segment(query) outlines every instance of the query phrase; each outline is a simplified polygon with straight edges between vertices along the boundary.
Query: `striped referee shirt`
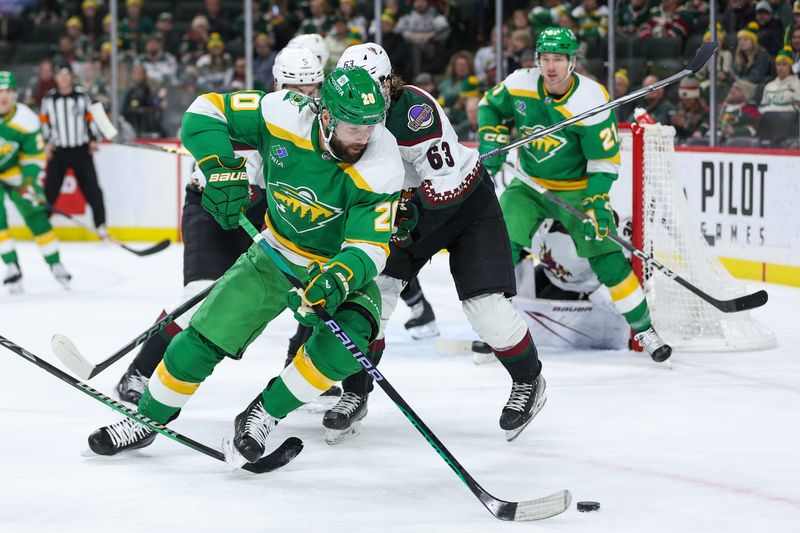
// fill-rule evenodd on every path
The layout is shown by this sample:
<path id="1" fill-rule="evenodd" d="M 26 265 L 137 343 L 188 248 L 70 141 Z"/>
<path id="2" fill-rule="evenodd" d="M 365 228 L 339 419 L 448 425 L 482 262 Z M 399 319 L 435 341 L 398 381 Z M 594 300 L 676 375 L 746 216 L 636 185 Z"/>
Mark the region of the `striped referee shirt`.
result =
<path id="1" fill-rule="evenodd" d="M 40 120 L 42 124 L 42 133 L 45 140 L 54 143 L 57 147 L 64 148 L 80 147 L 89 143 L 89 141 L 100 137 L 99 132 L 89 109 L 92 102 L 88 94 L 83 88 L 75 87 L 69 95 L 61 95 L 56 88 L 47 93 L 42 102 L 40 114 Z"/>

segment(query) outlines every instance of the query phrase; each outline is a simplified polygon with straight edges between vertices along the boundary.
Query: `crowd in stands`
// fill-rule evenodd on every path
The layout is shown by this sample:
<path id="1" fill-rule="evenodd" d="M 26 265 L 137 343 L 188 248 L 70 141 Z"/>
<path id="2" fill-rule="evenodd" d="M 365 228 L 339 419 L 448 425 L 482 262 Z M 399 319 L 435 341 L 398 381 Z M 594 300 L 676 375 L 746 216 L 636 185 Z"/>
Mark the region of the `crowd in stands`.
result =
<path id="1" fill-rule="evenodd" d="M 474 0 L 387 0 L 377 21 L 372 0 L 253 0 L 254 88 L 269 91 L 273 88 L 272 67 L 276 53 L 295 35 L 315 33 L 323 37 L 329 52 L 329 69 L 347 46 L 374 39 L 379 25 L 383 43 L 399 76 L 431 92 L 445 109 L 464 140 L 475 140 L 476 108 L 483 92 L 498 82 L 495 52 L 494 2 Z M 243 1 L 239 0 L 120 0 L 118 36 L 119 61 L 119 101 L 131 135 L 146 137 L 176 136 L 183 111 L 199 93 L 245 89 Z M 708 0 L 619 0 L 614 14 L 602 0 L 505 0 L 506 17 L 502 25 L 502 73 L 535 65 L 535 41 L 543 28 L 554 25 L 572 28 L 581 42 L 576 71 L 605 83 L 607 77 L 609 24 L 615 24 L 616 64 L 614 91 L 616 98 L 682 69 L 703 41 L 710 39 Z M 718 131 L 721 142 L 749 146 L 798 147 L 800 92 L 800 0 L 720 0 L 717 33 L 721 48 L 717 56 Z M 84 87 L 96 101 L 110 101 L 110 17 L 106 0 L 6 0 L 0 7 L 0 61 L 11 66 L 21 80 L 29 79 L 21 99 L 35 108 L 53 84 L 53 65 L 68 61 Z M 675 125 L 680 143 L 708 143 L 710 75 L 706 67 L 695 76 L 616 111 L 620 122 L 632 121 L 634 107 L 644 107 L 659 123 Z"/>

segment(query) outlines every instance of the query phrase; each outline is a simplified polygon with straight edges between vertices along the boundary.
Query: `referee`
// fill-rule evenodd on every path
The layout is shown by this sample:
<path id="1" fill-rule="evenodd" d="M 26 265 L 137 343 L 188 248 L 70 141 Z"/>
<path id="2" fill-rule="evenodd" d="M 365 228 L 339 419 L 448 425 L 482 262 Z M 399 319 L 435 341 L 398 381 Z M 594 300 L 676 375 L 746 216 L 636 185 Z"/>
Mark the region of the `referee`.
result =
<path id="1" fill-rule="evenodd" d="M 70 63 L 64 63 L 56 66 L 55 75 L 56 88 L 48 92 L 42 101 L 40 118 L 44 138 L 47 143 L 47 155 L 48 161 L 44 191 L 48 204 L 54 205 L 58 197 L 67 169 L 72 168 L 76 177 L 78 185 L 91 208 L 95 225 L 100 235 L 106 238 L 107 234 L 103 195 L 98 182 L 92 155 L 97 149 L 95 140 L 98 136 L 98 131 L 89 109 L 91 102 L 89 95 L 81 88 L 73 85 L 74 78 Z"/>

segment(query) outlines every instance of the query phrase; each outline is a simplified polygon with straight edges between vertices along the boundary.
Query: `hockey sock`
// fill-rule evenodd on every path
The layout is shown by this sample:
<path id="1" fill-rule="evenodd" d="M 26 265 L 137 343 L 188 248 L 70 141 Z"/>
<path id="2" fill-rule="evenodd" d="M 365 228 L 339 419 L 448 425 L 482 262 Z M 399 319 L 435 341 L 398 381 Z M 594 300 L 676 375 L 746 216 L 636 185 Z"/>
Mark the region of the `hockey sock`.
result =
<path id="1" fill-rule="evenodd" d="M 616 309 L 622 314 L 633 330 L 639 332 L 648 329 L 651 325 L 648 305 L 641 287 L 627 260 L 621 251 L 594 257 L 589 259 L 590 264 L 600 282 L 607 286 Z"/>
<path id="2" fill-rule="evenodd" d="M 9 230 L 0 230 L 0 256 L 5 264 L 18 263 L 18 258 L 14 246 L 14 241 Z"/>
<path id="3" fill-rule="evenodd" d="M 171 340 L 179 333 L 184 330 L 175 322 L 171 322 L 162 331 L 145 342 L 133 362 L 133 367 L 143 375 L 150 378 L 158 365 L 162 360 Z M 162 310 L 157 320 L 160 320 L 166 316 L 166 311 Z"/>
<path id="4" fill-rule="evenodd" d="M 324 375 L 305 352 L 305 344 L 297 352 L 291 363 L 285 367 L 277 379 L 271 381 L 261 394 L 265 409 L 271 415 L 277 418 L 282 418 L 302 405 L 315 399 L 335 384 L 335 381 Z"/>
<path id="5" fill-rule="evenodd" d="M 421 287 L 417 278 L 413 278 L 406 286 L 401 293 L 401 297 L 406 305 L 410 307 L 421 301 L 424 297 Z"/>
<path id="6" fill-rule="evenodd" d="M 212 373 L 214 368 L 226 355 L 225 353 L 199 334 L 195 329 L 191 327 L 176 336 L 165 354 L 164 360 L 158 365 L 143 394 L 138 406 L 139 412 L 161 423 L 165 423 L 176 414 L 191 397 L 203 381 Z"/>
<path id="7" fill-rule="evenodd" d="M 541 371 L 541 364 L 538 358 L 538 353 L 530 333 L 526 332 L 522 340 L 514 346 L 501 350 L 491 348 L 497 358 L 507 371 L 514 382 L 519 382 L 532 383 Z"/>
<path id="8" fill-rule="evenodd" d="M 374 379 L 363 367 L 359 372 L 348 377 L 342 382 L 343 391 L 361 394 L 370 393 L 374 387 Z M 368 351 L 366 355 L 368 360 L 376 367 L 379 363 L 385 349 L 385 339 L 381 338 L 370 344 Z"/>
<path id="9" fill-rule="evenodd" d="M 36 207 L 38 208 L 20 209 L 26 224 L 30 229 L 34 237 L 36 243 L 46 262 L 51 265 L 60 262 L 59 251 L 59 244 L 49 220 L 45 209 Z"/>
<path id="10" fill-rule="evenodd" d="M 44 233 L 34 236 L 34 239 L 47 264 L 51 265 L 60 262 L 59 243 L 53 230 L 52 229 Z"/>

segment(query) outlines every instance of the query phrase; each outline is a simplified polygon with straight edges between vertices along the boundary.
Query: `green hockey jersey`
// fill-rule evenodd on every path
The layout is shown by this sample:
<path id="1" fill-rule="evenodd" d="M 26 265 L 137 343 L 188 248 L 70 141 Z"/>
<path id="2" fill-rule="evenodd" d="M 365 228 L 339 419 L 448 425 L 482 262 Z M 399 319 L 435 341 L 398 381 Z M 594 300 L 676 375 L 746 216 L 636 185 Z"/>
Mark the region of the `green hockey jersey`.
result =
<path id="1" fill-rule="evenodd" d="M 27 106 L 19 103 L 7 114 L 0 117 L 0 182 L 14 188 L 21 186 L 24 180 L 29 183 L 33 183 L 45 167 L 46 159 L 44 151 L 45 145 L 40 130 L 40 124 L 38 116 Z"/>
<path id="2" fill-rule="evenodd" d="M 257 149 L 264 162 L 267 201 L 266 228 L 263 233 L 267 241 L 292 263 L 304 266 L 315 260 L 324 263 L 340 262 L 359 278 L 350 281 L 351 290 L 358 288 L 382 271 L 389 252 L 388 244 L 392 233 L 394 216 L 403 180 L 403 166 L 395 138 L 386 130 L 369 144 L 358 162 L 350 164 L 335 159 L 320 146 L 318 116 L 312 100 L 298 93 L 284 90 L 268 94 L 258 91 L 247 91 L 225 94 L 208 93 L 197 98 L 183 118 L 182 141 L 198 162 L 210 156 L 234 157 L 232 142 L 244 143 Z"/>
<path id="3" fill-rule="evenodd" d="M 601 174 L 610 179 L 616 179 L 620 162 L 616 117 L 613 111 L 605 111 L 561 130 L 523 145 L 519 150 L 519 164 L 530 178 L 546 188 L 553 190 L 578 190 L 586 188 L 590 178 Z M 512 120 L 520 136 L 527 137 L 540 130 L 608 102 L 609 96 L 602 85 L 580 74 L 572 74 L 572 85 L 566 94 L 557 99 L 547 94 L 538 68 L 517 69 L 486 94 L 479 105 L 478 118 L 479 128 L 499 125 Z"/>

